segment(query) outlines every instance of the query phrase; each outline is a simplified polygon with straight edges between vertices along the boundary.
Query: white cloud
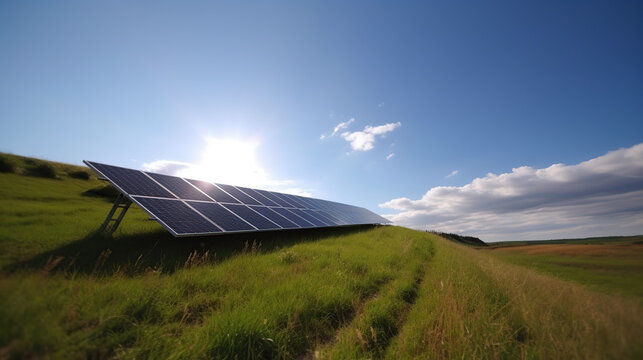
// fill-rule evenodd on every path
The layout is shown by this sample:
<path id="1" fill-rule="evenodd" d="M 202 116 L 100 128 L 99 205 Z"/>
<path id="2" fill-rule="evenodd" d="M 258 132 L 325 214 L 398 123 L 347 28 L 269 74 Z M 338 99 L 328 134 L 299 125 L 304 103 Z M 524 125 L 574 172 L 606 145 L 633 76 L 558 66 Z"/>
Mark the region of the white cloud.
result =
<path id="1" fill-rule="evenodd" d="M 401 126 L 401 122 L 394 123 L 389 123 L 373 127 L 369 126 L 366 126 L 363 131 L 347 132 L 343 132 L 340 136 L 350 143 L 351 147 L 354 151 L 367 151 L 373 149 L 376 139 L 376 135 L 381 137 L 397 128 Z"/>
<path id="2" fill-rule="evenodd" d="M 356 120 L 353 118 L 352 118 L 348 120 L 349 121 L 339 123 L 334 129 L 331 135 L 331 136 L 335 136 L 338 132 L 347 128 L 351 124 Z"/>
<path id="3" fill-rule="evenodd" d="M 458 174 L 459 170 L 454 170 L 446 176 L 446 178 L 450 178 Z"/>
<path id="4" fill-rule="evenodd" d="M 395 153 L 391 153 L 386 156 L 386 160 L 389 160 L 395 156 Z"/>
<path id="5" fill-rule="evenodd" d="M 220 183 L 236 185 L 287 192 L 293 194 L 310 196 L 310 191 L 297 187 L 294 181 L 276 179 L 269 174 L 258 161 L 256 155 L 260 143 L 233 139 L 206 138 L 206 146 L 199 163 L 190 163 L 171 160 L 156 160 L 142 165 L 143 170 L 171 175 Z"/>
<path id="6" fill-rule="evenodd" d="M 614 234 L 643 234 L 643 142 L 630 148 L 613 151 L 599 157 L 574 165 L 555 164 L 543 169 L 536 169 L 526 166 L 515 168 L 511 172 L 499 175 L 489 174 L 461 187 L 433 187 L 420 199 L 396 198 L 379 206 L 401 211 L 386 217 L 400 225 L 424 229 L 431 229 L 475 235 L 489 241 L 519 239 L 596 236 Z"/>
<path id="7" fill-rule="evenodd" d="M 353 123 L 355 120 L 355 118 L 351 118 L 345 122 L 341 122 L 335 126 L 331 134 L 330 135 L 322 134 L 320 136 L 320 140 L 324 140 L 328 138 L 333 137 L 338 134 L 341 130 L 347 129 L 349 125 Z"/>

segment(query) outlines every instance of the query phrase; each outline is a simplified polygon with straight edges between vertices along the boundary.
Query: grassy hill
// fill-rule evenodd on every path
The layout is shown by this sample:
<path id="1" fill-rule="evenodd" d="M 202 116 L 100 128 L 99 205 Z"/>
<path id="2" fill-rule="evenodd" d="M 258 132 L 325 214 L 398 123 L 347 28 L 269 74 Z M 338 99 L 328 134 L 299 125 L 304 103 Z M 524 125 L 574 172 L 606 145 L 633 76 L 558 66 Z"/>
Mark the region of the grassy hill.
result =
<path id="1" fill-rule="evenodd" d="M 113 237 L 95 233 L 111 205 L 110 199 L 96 195 L 105 194 L 105 185 L 83 168 L 2 154 L 0 164 L 0 190 L 0 358 L 224 358 L 345 359 L 368 358 L 412 359 L 441 358 L 548 358 L 583 359 L 643 357 L 643 311 L 640 298 L 615 296 L 608 290 L 599 293 L 575 283 L 554 278 L 508 262 L 494 255 L 429 234 L 397 227 L 365 227 L 184 239 L 175 239 L 134 206 Z"/>

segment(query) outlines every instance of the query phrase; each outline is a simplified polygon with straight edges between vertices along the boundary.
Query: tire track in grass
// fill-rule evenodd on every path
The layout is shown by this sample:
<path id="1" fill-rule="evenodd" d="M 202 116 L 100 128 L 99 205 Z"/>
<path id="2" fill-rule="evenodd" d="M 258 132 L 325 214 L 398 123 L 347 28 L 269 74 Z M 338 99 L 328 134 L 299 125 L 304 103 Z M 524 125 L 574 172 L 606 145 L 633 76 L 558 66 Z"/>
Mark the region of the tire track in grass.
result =
<path id="1" fill-rule="evenodd" d="M 388 346 L 405 322 L 407 316 L 415 301 L 419 287 L 423 280 L 428 263 L 432 256 L 433 250 L 432 243 L 427 241 L 411 241 L 404 251 L 408 252 L 410 248 L 414 257 L 406 259 L 407 261 L 394 280 L 383 287 L 382 291 L 365 300 L 361 308 L 347 325 L 338 329 L 333 341 L 329 343 L 322 344 L 314 351 L 299 358 L 304 359 L 381 358 L 385 353 Z"/>
<path id="2" fill-rule="evenodd" d="M 543 358 L 548 359 L 606 359 L 641 358 L 641 308 L 636 304 L 590 291 L 578 285 L 538 274 L 533 271 L 504 263 L 482 252 L 440 239 L 435 242 L 438 251 L 419 290 L 417 302 L 410 311 L 407 321 L 387 350 L 384 357 L 400 359 L 446 359 L 450 358 L 517 359 Z"/>
<path id="3" fill-rule="evenodd" d="M 260 290 L 247 292 L 247 302 L 239 306 L 235 306 L 208 317 L 200 327 L 185 332 L 178 341 L 184 344 L 191 344 L 187 358 L 294 358 L 319 344 L 332 339 L 337 330 L 353 319 L 357 310 L 374 295 L 387 288 L 390 282 L 398 278 L 401 269 L 419 257 L 410 245 L 424 239 L 424 235 L 419 236 L 414 232 L 392 228 L 383 228 L 344 238 L 339 238 L 293 247 L 283 252 L 252 259 L 257 269 L 265 268 L 268 273 L 284 270 L 292 274 L 278 277 L 279 281 L 257 284 Z"/>

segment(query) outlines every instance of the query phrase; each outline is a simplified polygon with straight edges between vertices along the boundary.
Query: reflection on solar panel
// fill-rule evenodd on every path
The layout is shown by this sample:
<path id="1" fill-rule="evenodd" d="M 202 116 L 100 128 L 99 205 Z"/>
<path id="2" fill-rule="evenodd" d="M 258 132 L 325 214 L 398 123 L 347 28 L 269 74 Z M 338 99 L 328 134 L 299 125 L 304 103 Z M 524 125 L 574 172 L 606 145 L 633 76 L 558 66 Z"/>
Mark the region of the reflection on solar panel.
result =
<path id="1" fill-rule="evenodd" d="M 118 225 L 130 202 L 134 202 L 175 236 L 213 235 L 219 233 L 276 230 L 282 229 L 313 228 L 368 224 L 390 223 L 386 219 L 366 209 L 336 202 L 268 191 L 182 178 L 85 161 L 87 165 L 117 188 L 121 193 L 104 224 L 103 228 L 111 221 L 116 221 L 114 228 Z M 117 219 L 111 219 L 118 207 L 123 209 Z"/>

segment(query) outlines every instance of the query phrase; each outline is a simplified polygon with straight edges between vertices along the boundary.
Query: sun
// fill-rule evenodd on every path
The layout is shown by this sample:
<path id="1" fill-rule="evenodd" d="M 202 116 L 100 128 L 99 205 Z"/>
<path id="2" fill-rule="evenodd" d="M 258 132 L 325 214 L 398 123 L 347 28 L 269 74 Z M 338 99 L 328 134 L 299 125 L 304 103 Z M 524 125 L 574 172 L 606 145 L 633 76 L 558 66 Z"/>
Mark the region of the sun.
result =
<path id="1" fill-rule="evenodd" d="M 201 155 L 201 159 L 199 163 L 184 170 L 181 176 L 198 178 L 215 182 L 246 186 L 256 186 L 256 185 L 269 182 L 267 173 L 259 163 L 256 155 L 259 142 L 252 140 L 243 140 L 232 138 L 224 138 L 206 137 L 206 145 Z"/>

